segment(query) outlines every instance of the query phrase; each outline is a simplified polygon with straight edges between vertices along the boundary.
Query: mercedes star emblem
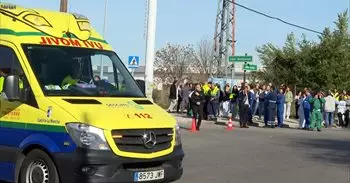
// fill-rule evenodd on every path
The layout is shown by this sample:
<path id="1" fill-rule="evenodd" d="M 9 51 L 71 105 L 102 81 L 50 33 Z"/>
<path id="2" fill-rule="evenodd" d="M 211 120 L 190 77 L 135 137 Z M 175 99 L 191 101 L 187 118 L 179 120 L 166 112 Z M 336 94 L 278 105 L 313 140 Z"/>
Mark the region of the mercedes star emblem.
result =
<path id="1" fill-rule="evenodd" d="M 153 148 L 156 144 L 156 136 L 154 132 L 145 132 L 142 138 L 142 140 L 144 144 L 144 146 L 148 149 L 149 149 Z"/>

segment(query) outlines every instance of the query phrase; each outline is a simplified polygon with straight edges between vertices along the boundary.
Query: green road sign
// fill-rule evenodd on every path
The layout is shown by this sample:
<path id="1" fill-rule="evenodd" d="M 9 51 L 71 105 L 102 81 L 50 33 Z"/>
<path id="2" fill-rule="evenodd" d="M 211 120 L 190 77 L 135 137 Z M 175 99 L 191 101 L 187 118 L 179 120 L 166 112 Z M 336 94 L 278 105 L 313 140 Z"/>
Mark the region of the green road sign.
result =
<path id="1" fill-rule="evenodd" d="M 251 56 L 230 56 L 229 58 L 229 62 L 251 62 L 253 61 L 253 57 Z"/>
<path id="2" fill-rule="evenodd" d="M 251 64 L 244 64 L 243 69 L 244 70 L 252 71 L 256 71 L 257 69 L 257 65 Z"/>

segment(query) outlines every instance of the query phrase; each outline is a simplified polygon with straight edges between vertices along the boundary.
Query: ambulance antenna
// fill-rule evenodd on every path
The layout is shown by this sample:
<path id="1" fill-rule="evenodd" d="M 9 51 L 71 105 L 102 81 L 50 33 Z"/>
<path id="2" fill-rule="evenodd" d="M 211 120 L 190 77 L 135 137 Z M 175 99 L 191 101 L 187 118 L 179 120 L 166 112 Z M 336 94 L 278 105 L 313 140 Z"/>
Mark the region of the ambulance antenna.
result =
<path id="1" fill-rule="evenodd" d="M 72 13 L 68 13 L 70 14 L 66 14 L 69 15 L 68 18 L 68 25 L 67 32 L 65 34 L 70 38 L 71 38 L 71 34 L 69 30 L 70 26 L 70 22 L 71 18 L 70 17 L 74 15 Z M 68 4 L 68 9 L 71 10 L 71 4 Z M 69 10 L 68 12 L 70 12 Z"/>

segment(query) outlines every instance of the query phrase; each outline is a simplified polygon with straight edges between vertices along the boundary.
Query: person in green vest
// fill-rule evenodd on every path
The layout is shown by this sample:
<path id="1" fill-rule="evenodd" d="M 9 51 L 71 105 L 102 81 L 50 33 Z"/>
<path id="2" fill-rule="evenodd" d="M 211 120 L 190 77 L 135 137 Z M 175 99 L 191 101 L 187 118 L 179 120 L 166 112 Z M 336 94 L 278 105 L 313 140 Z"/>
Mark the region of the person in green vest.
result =
<path id="1" fill-rule="evenodd" d="M 219 105 L 220 89 L 216 86 L 213 84 L 212 84 L 210 89 L 208 93 L 209 97 L 209 100 L 207 108 L 208 112 L 208 118 L 213 120 L 217 120 L 218 109 Z"/>
<path id="2" fill-rule="evenodd" d="M 207 81 L 203 86 L 202 91 L 203 89 L 204 95 L 206 95 L 207 96 L 209 91 L 212 84 L 211 82 L 208 83 Z"/>
<path id="3" fill-rule="evenodd" d="M 4 82 L 5 78 L 4 76 L 0 76 L 0 93 L 2 93 L 3 89 Z"/>
<path id="4" fill-rule="evenodd" d="M 80 78 L 82 74 L 82 66 L 80 62 L 76 61 L 71 61 L 73 62 L 72 64 L 71 73 L 66 76 L 63 80 L 61 84 L 61 88 L 65 90 L 67 90 L 70 86 L 75 85 L 80 81 Z"/>
<path id="5" fill-rule="evenodd" d="M 121 84 L 119 86 L 119 91 L 121 92 L 125 92 L 126 90 L 126 84 L 124 79 Z"/>
<path id="6" fill-rule="evenodd" d="M 322 113 L 321 110 L 322 105 L 325 103 L 325 99 L 324 99 L 322 94 L 319 90 L 314 97 L 309 99 L 310 104 L 312 105 L 311 122 L 309 130 L 313 131 L 316 125 L 318 131 L 321 132 Z"/>
<path id="7" fill-rule="evenodd" d="M 67 90 L 69 87 L 78 83 L 79 79 L 74 79 L 71 75 L 67 75 L 63 80 L 61 84 L 61 88 L 65 90 Z"/>

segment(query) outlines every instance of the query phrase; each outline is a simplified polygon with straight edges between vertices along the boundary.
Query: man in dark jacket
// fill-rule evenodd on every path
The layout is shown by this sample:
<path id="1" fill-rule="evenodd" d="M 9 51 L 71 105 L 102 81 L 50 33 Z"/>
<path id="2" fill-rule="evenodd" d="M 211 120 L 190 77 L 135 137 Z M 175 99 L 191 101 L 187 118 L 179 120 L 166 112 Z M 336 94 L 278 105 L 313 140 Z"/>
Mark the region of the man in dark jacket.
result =
<path id="1" fill-rule="evenodd" d="M 175 80 L 171 86 L 170 89 L 170 93 L 169 97 L 170 101 L 170 105 L 168 109 L 166 110 L 169 112 L 173 112 L 175 109 L 177 102 L 178 93 L 177 90 L 177 80 Z"/>
<path id="2" fill-rule="evenodd" d="M 266 91 L 264 93 L 264 119 L 265 127 L 269 126 L 268 125 L 269 113 L 268 109 L 269 103 L 269 99 L 268 101 L 269 96 L 271 93 L 271 87 L 268 85 L 267 84 Z"/>
<path id="3" fill-rule="evenodd" d="M 253 100 L 250 98 L 249 91 L 247 86 L 243 86 L 243 90 L 240 92 L 238 100 L 239 100 L 239 114 L 240 118 L 239 123 L 240 121 L 240 127 L 243 128 L 250 128 L 247 125 L 247 123 L 249 119 L 248 113 L 249 113 L 250 106 L 250 102 L 249 101 Z"/>
<path id="4" fill-rule="evenodd" d="M 261 117 L 264 113 L 264 108 L 265 96 L 266 86 L 264 85 L 263 84 L 261 90 L 260 88 L 259 99 L 259 105 L 258 109 L 259 113 L 259 119 L 260 121 Z"/>
<path id="5" fill-rule="evenodd" d="M 193 117 L 195 118 L 197 122 L 196 123 L 196 128 L 198 132 L 200 129 L 201 121 L 203 117 L 203 109 L 205 101 L 205 97 L 203 93 L 199 84 L 196 84 L 195 89 L 194 91 L 189 94 L 192 109 L 193 113 Z"/>
<path id="6" fill-rule="evenodd" d="M 182 114 L 183 112 L 183 110 L 186 109 L 186 110 L 188 109 L 189 101 L 189 95 L 191 91 L 191 89 L 189 85 L 189 83 L 186 83 L 181 92 L 182 100 L 181 104 L 181 108 L 180 110 Z"/>
<path id="7" fill-rule="evenodd" d="M 230 96 L 231 103 L 230 104 L 230 111 L 232 115 L 232 118 L 235 119 L 237 115 L 238 110 L 236 109 L 238 109 L 238 105 L 237 105 L 238 103 L 239 91 L 237 86 L 235 84 L 232 89 L 232 94 Z"/>

